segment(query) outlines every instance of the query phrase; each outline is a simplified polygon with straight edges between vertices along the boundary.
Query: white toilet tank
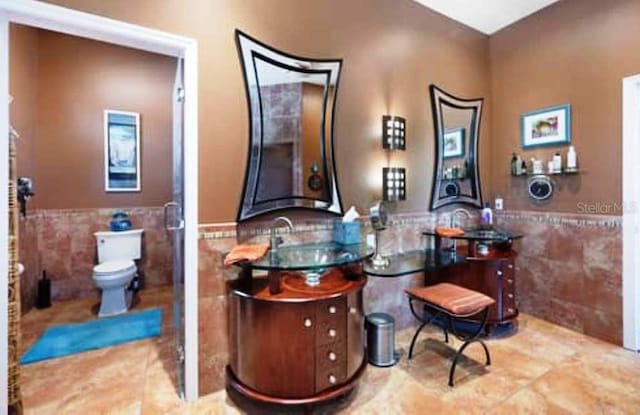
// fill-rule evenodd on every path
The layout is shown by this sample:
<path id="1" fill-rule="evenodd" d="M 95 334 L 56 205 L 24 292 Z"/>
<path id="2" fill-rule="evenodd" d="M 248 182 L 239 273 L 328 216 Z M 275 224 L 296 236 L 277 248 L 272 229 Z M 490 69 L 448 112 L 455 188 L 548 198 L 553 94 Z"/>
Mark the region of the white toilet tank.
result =
<path id="1" fill-rule="evenodd" d="M 114 232 L 110 231 L 96 232 L 94 234 L 96 238 L 98 257 L 98 262 L 102 263 L 110 261 L 125 260 L 129 259 L 133 260 L 140 259 L 141 255 L 141 240 L 143 229 L 131 229 L 133 230 Z"/>

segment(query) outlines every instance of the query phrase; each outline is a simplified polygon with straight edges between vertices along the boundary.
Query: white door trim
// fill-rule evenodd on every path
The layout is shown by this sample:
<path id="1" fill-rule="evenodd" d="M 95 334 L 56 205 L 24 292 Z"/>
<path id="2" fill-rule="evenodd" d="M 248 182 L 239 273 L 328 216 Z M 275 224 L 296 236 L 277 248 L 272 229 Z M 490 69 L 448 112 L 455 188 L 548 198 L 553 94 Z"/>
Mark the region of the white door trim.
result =
<path id="1" fill-rule="evenodd" d="M 9 91 L 9 44 L 8 23 L 17 23 L 171 56 L 184 58 L 184 91 L 185 95 L 184 114 L 184 178 L 185 262 L 185 397 L 187 401 L 195 401 L 198 397 L 198 202 L 198 48 L 196 40 L 62 7 L 31 0 L 0 0 L 0 98 L 0 131 L 9 132 L 9 107 L 7 98 Z M 0 230 L 0 308 L 0 344 L 7 345 L 8 318 L 7 314 L 8 258 L 8 240 L 7 236 L 8 222 L 8 143 L 4 138 L 0 144 Z M 7 389 L 7 347 L 0 355 L 0 391 Z M 0 408 L 6 408 L 6 393 L 1 392 Z M 0 137 L 9 137 L 7 132 Z"/>
<path id="2" fill-rule="evenodd" d="M 640 350 L 640 263 L 638 259 L 640 252 L 640 179 L 640 164 L 637 159 L 640 154 L 640 75 L 623 78 L 623 178 L 623 274 L 622 278 L 623 310 L 623 347 L 633 350 Z"/>

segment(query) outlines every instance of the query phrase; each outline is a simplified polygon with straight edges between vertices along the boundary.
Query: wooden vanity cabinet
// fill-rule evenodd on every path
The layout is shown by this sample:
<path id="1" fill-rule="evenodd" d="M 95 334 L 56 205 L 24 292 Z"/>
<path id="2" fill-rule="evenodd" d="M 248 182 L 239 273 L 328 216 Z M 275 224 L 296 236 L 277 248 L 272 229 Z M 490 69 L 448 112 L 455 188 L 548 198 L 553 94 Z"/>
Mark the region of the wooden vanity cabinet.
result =
<path id="1" fill-rule="evenodd" d="M 498 251 L 486 256 L 467 257 L 467 263 L 442 269 L 436 272 L 426 272 L 425 281 L 428 286 L 440 282 L 449 282 L 486 294 L 495 300 L 495 304 L 489 308 L 489 324 L 494 325 L 509 322 L 518 316 L 515 287 L 516 279 L 516 270 L 515 261 L 517 255 L 515 251 Z"/>
<path id="2" fill-rule="evenodd" d="M 363 274 L 347 277 L 338 269 L 334 269 L 322 278 L 319 287 L 304 286 L 304 280 L 300 275 L 283 273 L 280 294 L 270 294 L 267 279 L 259 278 L 232 284 L 229 293 L 229 336 L 230 358 L 227 374 L 229 385 L 246 396 L 262 401 L 285 404 L 312 403 L 336 397 L 350 390 L 366 365 L 364 345 L 364 319 L 362 291 L 367 279 Z"/>

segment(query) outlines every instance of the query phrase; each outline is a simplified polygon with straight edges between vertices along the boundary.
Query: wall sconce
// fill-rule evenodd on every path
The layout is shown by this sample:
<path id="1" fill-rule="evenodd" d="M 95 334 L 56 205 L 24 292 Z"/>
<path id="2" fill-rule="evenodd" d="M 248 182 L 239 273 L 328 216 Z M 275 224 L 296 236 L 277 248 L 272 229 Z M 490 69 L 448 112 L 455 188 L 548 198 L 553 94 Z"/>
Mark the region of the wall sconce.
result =
<path id="1" fill-rule="evenodd" d="M 388 201 L 393 201 L 406 200 L 406 168 L 388 167 L 390 168 L 383 168 L 383 200 Z"/>
<path id="2" fill-rule="evenodd" d="M 382 119 L 382 143 L 384 149 L 395 150 L 405 150 L 406 138 L 406 121 L 404 118 L 396 116 L 384 115 Z"/>

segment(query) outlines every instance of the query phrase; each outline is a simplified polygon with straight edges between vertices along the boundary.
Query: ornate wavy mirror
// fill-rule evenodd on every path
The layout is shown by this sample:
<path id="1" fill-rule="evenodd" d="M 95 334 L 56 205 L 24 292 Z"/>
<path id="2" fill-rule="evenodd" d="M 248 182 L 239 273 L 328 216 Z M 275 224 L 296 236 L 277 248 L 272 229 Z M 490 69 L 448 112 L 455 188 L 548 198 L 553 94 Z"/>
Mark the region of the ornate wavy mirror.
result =
<path id="1" fill-rule="evenodd" d="M 320 210 L 336 214 L 343 214 L 335 172 L 333 143 L 334 110 L 342 61 L 338 59 L 329 60 L 298 57 L 272 48 L 237 30 L 236 39 L 244 76 L 249 113 L 249 148 L 243 193 L 237 219 L 239 222 L 276 210 L 296 208 Z"/>
<path id="2" fill-rule="evenodd" d="M 462 99 L 449 94 L 434 85 L 430 85 L 430 93 L 437 150 L 431 200 L 431 211 L 450 204 L 460 203 L 482 208 L 482 200 L 478 161 L 478 145 L 483 99 Z"/>

